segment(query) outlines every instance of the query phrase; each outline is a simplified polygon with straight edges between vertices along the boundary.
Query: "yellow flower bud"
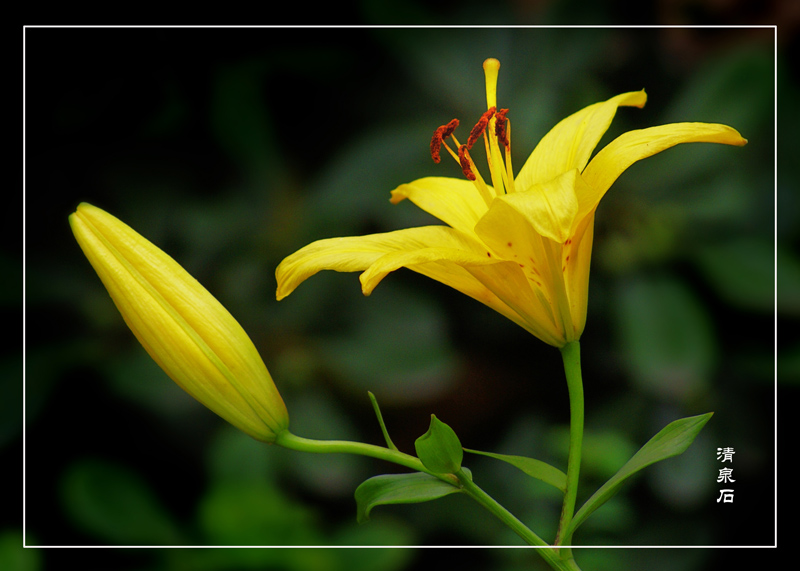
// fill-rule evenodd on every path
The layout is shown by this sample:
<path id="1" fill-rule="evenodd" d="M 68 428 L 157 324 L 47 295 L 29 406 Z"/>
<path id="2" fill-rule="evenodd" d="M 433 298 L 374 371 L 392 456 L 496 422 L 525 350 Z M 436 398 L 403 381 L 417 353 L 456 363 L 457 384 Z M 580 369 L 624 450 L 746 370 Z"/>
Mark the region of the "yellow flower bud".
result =
<path id="1" fill-rule="evenodd" d="M 266 367 L 252 342 L 241 326 L 215 298 L 174 260 L 121 221 L 95 206 L 82 202 L 68 220 L 80 246 L 99 276 L 128 326 L 152 358 L 180 387 L 205 406 L 250 436 L 269 443 L 288 427 L 288 414 L 284 403 Z"/>

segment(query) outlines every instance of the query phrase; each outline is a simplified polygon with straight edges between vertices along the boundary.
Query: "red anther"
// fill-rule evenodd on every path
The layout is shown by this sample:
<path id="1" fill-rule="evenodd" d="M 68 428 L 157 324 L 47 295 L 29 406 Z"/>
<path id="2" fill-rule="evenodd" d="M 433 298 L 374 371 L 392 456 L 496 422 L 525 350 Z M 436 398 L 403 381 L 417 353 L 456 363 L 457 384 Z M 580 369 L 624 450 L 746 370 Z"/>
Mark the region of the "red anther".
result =
<path id="1" fill-rule="evenodd" d="M 464 174 L 466 178 L 472 181 L 476 180 L 476 175 L 472 172 L 471 163 L 469 156 L 467 152 L 467 144 L 463 144 L 459 147 L 458 154 L 459 160 Z"/>
<path id="2" fill-rule="evenodd" d="M 458 119 L 453 119 L 448 124 L 438 127 L 433 134 L 430 145 L 431 155 L 435 163 L 439 163 L 441 159 L 440 154 L 440 147 L 444 140 L 451 135 L 459 123 Z"/>
<path id="3" fill-rule="evenodd" d="M 491 107 L 483 114 L 476 125 L 472 129 L 470 133 L 466 144 L 468 149 L 471 149 L 483 133 L 489 121 L 495 113 L 497 107 Z"/>
<path id="4" fill-rule="evenodd" d="M 510 144 L 508 139 L 507 128 L 507 120 L 506 116 L 509 110 L 507 109 L 502 109 L 495 114 L 496 123 L 495 128 L 495 133 L 499 143 L 508 148 Z"/>
<path id="5" fill-rule="evenodd" d="M 459 120 L 454 118 L 446 125 L 442 134 L 442 138 L 443 140 L 450 136 L 459 125 Z"/>
<path id="6" fill-rule="evenodd" d="M 442 134 L 446 126 L 439 126 L 435 131 L 432 137 L 430 144 L 430 149 L 432 158 L 435 163 L 439 163 L 441 159 L 440 154 L 440 148 L 443 141 Z"/>

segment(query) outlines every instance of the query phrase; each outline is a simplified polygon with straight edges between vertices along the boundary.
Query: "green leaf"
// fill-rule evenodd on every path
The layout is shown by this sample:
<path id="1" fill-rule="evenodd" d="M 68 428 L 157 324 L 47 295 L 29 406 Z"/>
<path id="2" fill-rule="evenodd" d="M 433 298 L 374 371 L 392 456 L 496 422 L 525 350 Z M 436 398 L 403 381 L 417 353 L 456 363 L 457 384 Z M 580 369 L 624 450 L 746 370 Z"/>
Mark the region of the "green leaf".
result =
<path id="1" fill-rule="evenodd" d="M 774 313 L 775 309 L 776 261 L 780 267 L 778 285 L 779 310 L 788 310 L 797 315 L 800 311 L 800 272 L 800 264 L 792 253 L 779 248 L 777 252 L 771 239 L 766 237 L 737 237 L 724 240 L 717 243 L 698 244 L 696 255 L 697 266 L 721 298 L 737 308 Z"/>
<path id="2" fill-rule="evenodd" d="M 468 449 L 463 449 L 467 452 L 486 456 L 509 463 L 530 476 L 558 488 L 564 494 L 566 490 L 566 474 L 560 470 L 542 461 L 536 459 L 520 456 L 491 453 Z"/>
<path id="3" fill-rule="evenodd" d="M 460 441 L 451 427 L 437 419 L 435 415 L 431 415 L 431 423 L 428 431 L 415 441 L 415 447 L 418 457 L 426 468 L 432 472 L 442 474 L 455 473 L 460 470 L 463 457 L 463 451 Z"/>
<path id="4" fill-rule="evenodd" d="M 122 545 L 168 545 L 180 542 L 178 529 L 165 508 L 146 481 L 137 473 L 123 466 L 101 460 L 87 459 L 75 463 L 68 469 L 63 480 L 61 493 L 66 512 L 75 526 L 103 543 Z"/>
<path id="5" fill-rule="evenodd" d="M 198 508 L 198 522 L 207 542 L 212 545 L 267 545 L 280 546 L 315 545 L 322 541 L 313 509 L 291 498 L 269 482 L 221 480 L 213 483 L 203 496 Z M 297 568 L 277 565 L 267 556 L 257 568 Z M 233 562 L 232 568 L 242 569 Z"/>
<path id="6" fill-rule="evenodd" d="M 714 413 L 705 414 L 681 419 L 669 424 L 652 438 L 609 480 L 589 498 L 574 517 L 565 536 L 570 537 L 581 523 L 590 515 L 617 492 L 625 481 L 644 468 L 654 463 L 682 453 L 688 448 Z"/>
<path id="7" fill-rule="evenodd" d="M 376 398 L 373 393 L 368 391 L 368 395 L 370 399 L 375 413 L 379 423 L 380 427 L 388 448 L 397 451 L 398 449 L 394 444 L 389 436 L 388 431 L 386 427 Z"/>
<path id="8" fill-rule="evenodd" d="M 616 305 L 617 327 L 626 364 L 634 381 L 645 390 L 662 398 L 685 402 L 706 390 L 719 355 L 714 326 L 707 307 L 701 302 L 694 290 L 683 281 L 672 276 L 650 275 L 637 275 L 617 282 Z"/>
<path id="9" fill-rule="evenodd" d="M 22 548 L 26 538 L 28 546 L 35 545 L 36 541 L 31 542 L 31 535 L 29 532 L 24 538 L 21 531 L 9 529 L 4 529 L 0 534 L 0 569 L 5 569 L 17 571 L 40 571 L 44 569 L 44 554 L 42 549 L 32 549 Z"/>
<path id="10" fill-rule="evenodd" d="M 357 521 L 361 523 L 369 519 L 370 510 L 378 505 L 418 503 L 434 500 L 462 490 L 453 484 L 449 484 L 433 476 L 417 472 L 405 474 L 382 475 L 370 478 L 361 484 L 355 491 L 355 497 L 357 504 Z"/>

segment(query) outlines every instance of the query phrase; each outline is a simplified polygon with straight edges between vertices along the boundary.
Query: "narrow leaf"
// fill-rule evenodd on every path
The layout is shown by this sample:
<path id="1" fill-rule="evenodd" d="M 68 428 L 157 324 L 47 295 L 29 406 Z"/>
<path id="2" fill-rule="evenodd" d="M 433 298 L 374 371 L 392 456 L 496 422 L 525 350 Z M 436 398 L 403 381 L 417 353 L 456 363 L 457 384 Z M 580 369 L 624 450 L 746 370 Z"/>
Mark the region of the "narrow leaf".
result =
<path id="1" fill-rule="evenodd" d="M 460 488 L 427 474 L 416 472 L 417 473 L 383 475 L 372 477 L 361 484 L 355 491 L 355 497 L 357 505 L 357 520 L 360 524 L 369 519 L 370 512 L 376 505 L 419 503 L 434 500 L 456 492 L 461 492 Z"/>
<path id="2" fill-rule="evenodd" d="M 570 537 L 581 523 L 592 513 L 615 494 L 626 480 L 644 468 L 654 463 L 682 453 L 688 448 L 714 413 L 705 414 L 681 419 L 669 424 L 652 438 L 609 480 L 589 498 L 574 517 L 565 536 Z"/>
<path id="3" fill-rule="evenodd" d="M 558 488 L 563 494 L 566 489 L 566 474 L 560 470 L 542 461 L 536 459 L 520 456 L 498 454 L 468 449 L 463 449 L 467 452 L 491 457 L 505 462 L 514 466 L 530 476 Z"/>
<path id="4" fill-rule="evenodd" d="M 395 450 L 399 449 L 395 446 L 390 437 L 387 430 L 376 398 L 372 392 L 368 391 L 368 395 L 370 399 L 375 413 L 377 417 L 380 427 L 388 448 Z"/>

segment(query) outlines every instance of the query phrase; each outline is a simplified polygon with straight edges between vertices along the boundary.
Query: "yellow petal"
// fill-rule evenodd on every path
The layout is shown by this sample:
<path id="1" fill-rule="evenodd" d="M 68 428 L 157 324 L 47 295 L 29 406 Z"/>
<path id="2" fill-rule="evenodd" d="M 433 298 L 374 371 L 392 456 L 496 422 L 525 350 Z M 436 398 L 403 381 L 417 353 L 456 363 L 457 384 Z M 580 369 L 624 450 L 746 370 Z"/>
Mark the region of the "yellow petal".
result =
<path id="1" fill-rule="evenodd" d="M 426 276 L 452 288 L 484 304 L 540 338 L 552 338 L 548 328 L 540 326 L 538 319 L 532 319 L 529 310 L 533 303 L 530 291 L 520 290 L 520 286 L 525 287 L 524 279 L 519 279 L 520 273 L 516 264 L 509 262 L 474 263 L 478 260 L 463 258 L 465 265 L 460 265 L 452 260 L 440 259 L 409 265 L 409 269 Z"/>
<path id="2" fill-rule="evenodd" d="M 385 254 L 375 261 L 360 277 L 364 294 L 369 295 L 377 285 L 388 273 L 404 267 L 414 270 L 420 270 L 427 275 L 459 290 L 464 289 L 460 282 L 468 277 L 451 266 L 461 267 L 492 264 L 496 263 L 483 251 L 481 256 L 475 252 L 455 247 L 427 247 L 418 249 L 396 251 Z"/>
<path id="3" fill-rule="evenodd" d="M 515 180 L 516 191 L 522 191 L 535 184 L 548 181 L 563 173 L 573 169 L 583 170 L 600 139 L 608 128 L 619 106 L 631 106 L 642 107 L 646 101 L 646 95 L 644 91 L 621 94 L 606 101 L 591 105 L 562 120 L 542 139 L 528 159 Z"/>
<path id="4" fill-rule="evenodd" d="M 400 250 L 388 253 L 374 262 L 360 277 L 364 293 L 368 295 L 388 272 L 404 267 L 447 285 L 481 302 L 509 318 L 548 343 L 558 346 L 565 344 L 553 324 L 553 317 L 547 300 L 531 289 L 517 263 L 499 260 L 485 251 L 480 243 L 464 237 L 455 232 L 431 232 L 431 230 L 449 230 L 443 227 L 414 228 L 425 233 L 431 246 L 414 250 Z"/>
<path id="5" fill-rule="evenodd" d="M 575 218 L 578 206 L 574 188 L 585 185 L 576 169 L 542 185 L 535 185 L 531 190 L 496 198 L 487 213 L 476 226 L 476 233 L 492 250 L 495 255 L 504 260 L 515 262 L 526 280 L 525 287 L 533 291 L 535 301 L 526 300 L 527 314 L 554 332 L 550 336 L 559 341 L 559 346 L 580 336 L 585 320 L 588 284 L 583 278 L 588 278 L 589 254 L 591 250 L 591 234 L 585 244 L 575 240 L 574 231 L 579 228 L 585 234 L 585 225 Z M 494 292 L 509 305 L 514 307 L 511 301 L 499 293 Z M 574 282 L 569 279 L 569 273 L 577 274 Z M 517 287 L 519 296 L 526 295 Z M 537 304 L 543 309 L 534 309 Z"/>
<path id="6" fill-rule="evenodd" d="M 260 440 L 270 441 L 288 426 L 288 416 L 283 402 L 264 364 L 246 333 L 225 308 L 173 259 L 119 220 L 98 208 L 83 202 L 69 220 L 74 234 L 83 251 L 98 274 L 129 327 L 150 355 L 175 382 L 200 402 L 238 428 Z"/>
<path id="7" fill-rule="evenodd" d="M 590 264 L 593 242 L 594 210 L 588 215 L 580 220 L 572 236 L 563 251 L 563 262 L 565 286 L 569 300 L 571 318 L 576 338 L 580 337 L 585 327 L 587 315 Z"/>
<path id="8" fill-rule="evenodd" d="M 498 241 L 503 242 L 503 236 L 514 221 L 499 211 L 504 203 L 524 218 L 538 234 L 559 243 L 564 243 L 570 236 L 578 209 L 578 201 L 576 193 L 576 186 L 586 184 L 582 181 L 578 171 L 574 169 L 544 183 L 531 186 L 527 190 L 498 197 L 492 204 L 488 211 L 499 210 L 481 220 L 484 230 L 479 234 L 487 240 L 488 236 L 500 237 Z M 488 230 L 487 224 L 494 224 L 494 230 Z"/>
<path id="9" fill-rule="evenodd" d="M 276 299 L 281 300 L 288 296 L 305 280 L 323 270 L 332 270 L 342 272 L 355 272 L 364 270 L 388 250 L 379 239 L 369 236 L 357 236 L 317 240 L 303 247 L 284 259 L 276 269 L 276 278 L 277 282 Z"/>
<path id="10" fill-rule="evenodd" d="M 417 206 L 451 226 L 463 232 L 472 233 L 474 226 L 487 209 L 486 203 L 477 189 L 474 183 L 467 180 L 443 177 L 427 177 L 400 186 L 392 192 L 391 202 L 395 204 L 407 198 Z"/>
<path id="11" fill-rule="evenodd" d="M 511 311 L 502 313 L 543 341 L 559 348 L 565 344 L 564 334 L 556 324 L 550 302 L 541 287 L 531 287 L 531 277 L 516 262 L 504 261 L 497 264 L 485 266 L 474 266 L 467 268 L 469 272 L 498 297 Z"/>
<path id="12" fill-rule="evenodd" d="M 581 204 L 581 213 L 594 208 L 611 185 L 627 168 L 637 161 L 651 156 L 678 144 L 698 142 L 717 143 L 739 146 L 744 146 L 748 142 L 734 129 L 725 125 L 702 123 L 675 123 L 639 130 L 630 131 L 621 135 L 598 152 L 583 172 L 583 178 L 588 184 L 591 191 L 588 195 L 579 197 Z"/>
<path id="13" fill-rule="evenodd" d="M 532 289 L 518 263 L 499 259 L 486 250 L 481 242 L 447 227 L 424 227 L 408 229 L 408 235 L 414 235 L 414 240 L 408 240 L 403 248 L 387 253 L 376 260 L 360 277 L 363 292 L 368 295 L 389 272 L 405 267 L 451 287 L 485 304 L 518 324 L 546 342 L 561 347 L 564 343 L 560 328 L 555 325 L 550 303 L 539 289 Z M 415 247 L 424 242 L 427 247 Z"/>
<path id="14" fill-rule="evenodd" d="M 351 271 L 365 271 L 360 278 L 363 291 L 368 295 L 388 272 L 404 267 L 447 285 L 490 307 L 530 331 L 528 322 L 482 283 L 496 278 L 477 279 L 470 271 L 483 265 L 502 265 L 492 258 L 479 241 L 446 226 L 429 226 L 373 235 L 319 240 L 299 250 L 285 259 L 275 272 L 278 282 L 278 300 L 286 297 L 304 280 L 322 270 Z M 509 281 L 497 279 L 504 286 L 499 289 L 514 289 Z"/>
<path id="15" fill-rule="evenodd" d="M 426 226 L 370 235 L 319 240 L 304 247 L 283 260 L 276 270 L 276 276 L 278 283 L 277 296 L 279 300 L 287 296 L 303 281 L 322 270 L 332 270 L 342 272 L 351 272 L 367 270 L 386 254 L 413 252 L 430 249 L 450 249 L 454 257 L 462 254 L 458 251 L 464 249 L 463 255 L 471 255 L 476 263 L 480 256 L 486 256 L 486 251 L 478 245 L 478 241 L 448 226 Z M 369 286 L 365 286 L 365 293 L 369 293 L 386 273 L 403 266 L 388 262 L 390 258 L 373 269 L 373 277 L 367 279 Z"/>

